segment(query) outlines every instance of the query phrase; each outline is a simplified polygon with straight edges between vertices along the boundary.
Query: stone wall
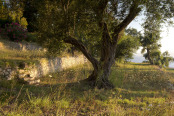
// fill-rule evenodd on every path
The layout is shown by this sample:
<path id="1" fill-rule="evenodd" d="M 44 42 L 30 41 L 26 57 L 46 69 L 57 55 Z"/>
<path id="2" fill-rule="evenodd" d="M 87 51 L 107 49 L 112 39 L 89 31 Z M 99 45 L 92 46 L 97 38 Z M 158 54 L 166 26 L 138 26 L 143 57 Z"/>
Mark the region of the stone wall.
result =
<path id="1" fill-rule="evenodd" d="M 15 68 L 8 67 L 4 68 L 1 68 L 0 66 L 0 73 L 1 77 L 8 80 L 12 80 L 15 77 L 17 77 L 26 81 L 30 84 L 32 84 L 40 82 L 39 78 L 46 75 L 50 73 L 52 73 L 64 70 L 68 68 L 69 68 L 80 65 L 85 63 L 86 61 L 85 57 L 82 54 L 81 56 L 75 57 L 69 57 L 57 58 L 49 59 L 43 58 L 39 60 L 37 64 L 33 64 L 28 66 L 27 64 L 23 63 L 23 67 L 22 68 L 19 66 Z"/>
<path id="2" fill-rule="evenodd" d="M 5 40 L 1 40 L 0 43 L 0 49 L 6 48 L 7 49 L 24 50 L 22 51 L 31 50 L 31 51 L 34 50 L 45 50 L 43 48 L 35 43 L 21 42 L 14 42 Z"/>
<path id="3" fill-rule="evenodd" d="M 13 68 L 9 66 L 5 68 L 0 67 L 0 77 L 9 80 L 13 79 L 15 77 L 19 77 L 19 78 L 29 82 L 30 83 L 39 82 L 38 78 L 39 78 L 46 75 L 50 73 L 53 73 L 59 71 L 79 65 L 83 64 L 87 61 L 83 55 L 76 57 L 71 57 L 53 58 L 51 59 L 43 58 L 39 60 L 38 59 L 38 63 L 28 65 L 28 64 L 24 62 L 18 66 L 14 68 Z M 13 42 L 1 39 L 0 42 L 0 49 L 12 49 L 25 51 L 40 50 L 45 51 L 45 49 L 44 49 L 35 43 L 19 42 L 20 43 L 14 42 Z"/>

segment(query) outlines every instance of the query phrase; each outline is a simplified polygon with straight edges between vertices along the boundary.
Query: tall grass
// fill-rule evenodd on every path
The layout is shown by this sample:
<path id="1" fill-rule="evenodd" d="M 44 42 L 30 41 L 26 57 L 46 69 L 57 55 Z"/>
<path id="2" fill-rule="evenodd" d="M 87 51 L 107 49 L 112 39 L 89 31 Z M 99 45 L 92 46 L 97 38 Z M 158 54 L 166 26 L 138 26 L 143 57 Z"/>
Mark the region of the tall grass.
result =
<path id="1" fill-rule="evenodd" d="M 170 78 L 174 78 L 174 76 L 165 72 L 159 72 L 156 67 L 147 65 L 140 65 L 135 64 L 123 65 L 121 64 L 112 68 L 110 79 L 116 87 L 112 90 L 106 90 L 102 89 L 92 88 L 88 85 L 83 83 L 78 83 L 78 81 L 85 78 L 90 74 L 91 70 L 91 66 L 86 64 L 79 67 L 75 67 L 71 69 L 65 70 L 61 72 L 49 75 L 45 77 L 41 78 L 41 84 L 38 86 L 26 85 L 22 85 L 16 81 L 12 81 L 8 82 L 0 80 L 0 115 L 18 116 L 41 116 L 45 115 L 56 116 L 64 115 L 69 116 L 89 115 L 93 116 L 98 115 L 125 116 L 172 116 L 174 113 L 174 99 L 171 90 L 167 88 Z"/>

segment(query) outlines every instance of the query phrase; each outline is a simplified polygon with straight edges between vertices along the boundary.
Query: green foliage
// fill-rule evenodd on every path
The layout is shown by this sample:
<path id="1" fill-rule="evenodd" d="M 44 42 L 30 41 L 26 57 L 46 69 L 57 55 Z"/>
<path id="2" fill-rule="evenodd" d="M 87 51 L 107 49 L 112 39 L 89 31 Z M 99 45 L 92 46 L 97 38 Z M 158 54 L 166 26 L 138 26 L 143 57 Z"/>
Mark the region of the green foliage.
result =
<path id="1" fill-rule="evenodd" d="M 22 1 L 10 0 L 8 2 L 2 1 L 0 1 L 0 23 L 1 27 L 3 27 L 4 29 L 5 25 L 5 24 L 13 22 L 19 23 L 22 27 L 23 25 L 23 28 L 27 28 L 28 23 L 25 17 L 23 17 L 23 3 Z"/>
<path id="2" fill-rule="evenodd" d="M 8 15 L 6 14 L 8 14 L 7 5 L 4 3 L 7 3 L 3 0 L 0 0 L 0 19 L 4 20 L 7 19 Z"/>
<path id="3" fill-rule="evenodd" d="M 37 42 L 38 38 L 38 34 L 37 33 L 33 33 L 29 32 L 28 34 L 27 32 L 27 36 L 25 40 L 25 41 L 30 42 Z M 28 29 L 27 28 L 27 30 L 28 30 Z"/>
<path id="4" fill-rule="evenodd" d="M 7 23 L 11 23 L 11 20 L 10 20 L 8 15 L 9 11 L 8 12 L 7 3 L 6 5 L 5 1 L 0 0 L 0 26 L 1 28 L 5 28 L 5 24 Z"/>
<path id="5" fill-rule="evenodd" d="M 27 28 L 28 23 L 25 17 L 22 17 L 20 20 L 19 24 L 25 28 L 26 30 Z"/>
<path id="6" fill-rule="evenodd" d="M 38 10 L 39 4 L 43 4 L 41 2 L 43 1 L 37 0 L 24 0 L 23 2 L 24 6 L 23 11 L 23 15 L 26 19 L 28 24 L 27 26 L 27 30 L 30 32 L 34 32 L 38 30 L 36 24 L 35 24 L 37 20 L 37 15 L 35 14 L 38 14 Z"/>
<path id="7" fill-rule="evenodd" d="M 5 28 L 5 25 L 13 22 L 9 19 L 0 19 L 0 26 L 1 28 Z"/>
<path id="8" fill-rule="evenodd" d="M 37 23 L 35 23 L 39 32 L 41 34 L 40 39 L 42 44 L 55 52 L 61 48 L 64 42 L 62 41 L 68 36 L 72 36 L 76 39 L 84 43 L 84 44 L 92 55 L 98 57 L 101 53 L 102 28 L 100 24 L 101 21 L 107 23 L 108 29 L 110 35 L 114 34 L 114 30 L 116 26 L 118 26 L 120 22 L 124 20 L 128 13 L 132 5 L 138 5 L 138 8 L 145 8 L 145 14 L 150 22 L 149 18 L 153 19 L 154 16 L 158 16 L 158 18 L 154 19 L 153 23 L 159 22 L 173 16 L 173 13 L 169 12 L 170 8 L 166 7 L 166 4 L 174 5 L 169 1 L 166 2 L 162 1 L 161 2 L 155 1 L 140 1 L 136 0 L 133 2 L 129 0 L 127 1 L 112 1 L 114 0 L 109 1 L 106 8 L 106 12 L 102 14 L 97 5 L 105 5 L 104 1 L 91 1 L 87 0 L 83 1 L 79 0 L 75 0 L 67 2 L 67 1 L 62 2 L 58 1 L 54 1 L 47 0 L 42 2 L 42 5 L 37 2 L 36 3 L 39 8 L 35 8 L 34 1 L 30 0 L 30 1 L 25 3 L 26 5 L 25 12 L 35 13 L 37 12 L 39 14 L 37 18 L 33 16 L 33 20 L 37 19 Z M 47 44 L 53 44 L 54 43 L 57 45 L 53 47 Z M 149 27 L 152 25 L 146 25 L 143 27 Z M 157 5 L 161 7 L 153 7 Z M 33 8 L 33 10 L 29 10 L 29 8 Z M 132 30 L 132 34 L 136 34 L 133 32 Z M 152 36 L 151 34 L 146 36 Z M 54 48 L 57 46 L 57 49 Z M 165 8 L 165 10 L 161 8 Z M 153 28 L 155 27 L 151 27 L 151 29 Z M 158 12 L 153 12 L 156 11 Z M 132 41 L 134 40 L 129 40 Z"/>
<path id="9" fill-rule="evenodd" d="M 13 41 L 19 42 L 25 40 L 26 37 L 27 39 L 27 30 L 22 27 L 22 26 L 17 23 L 10 23 L 12 24 L 7 24 L 5 28 L 6 33 L 10 40 Z"/>
<path id="10" fill-rule="evenodd" d="M 10 17 L 13 22 L 17 22 L 18 23 L 26 29 L 28 24 L 28 23 L 25 17 L 23 17 L 23 2 L 22 1 L 10 0 L 9 1 L 9 5 L 8 3 L 9 8 L 9 12 L 8 16 Z"/>
<path id="11" fill-rule="evenodd" d="M 170 56 L 169 52 L 167 51 L 165 51 L 161 56 L 161 64 L 164 66 L 168 67 L 170 62 L 173 62 L 174 60 L 174 58 Z"/>
<path id="12" fill-rule="evenodd" d="M 119 41 L 117 47 L 116 54 L 115 56 L 116 60 L 119 60 L 124 58 L 126 60 L 131 59 L 133 57 L 133 53 L 137 50 L 138 50 L 138 49 L 140 45 L 140 41 L 138 40 L 140 40 L 139 36 L 140 38 L 140 34 L 141 33 L 137 32 L 137 30 L 132 28 L 133 29 L 127 29 L 126 31 L 126 35 L 125 33 Z"/>

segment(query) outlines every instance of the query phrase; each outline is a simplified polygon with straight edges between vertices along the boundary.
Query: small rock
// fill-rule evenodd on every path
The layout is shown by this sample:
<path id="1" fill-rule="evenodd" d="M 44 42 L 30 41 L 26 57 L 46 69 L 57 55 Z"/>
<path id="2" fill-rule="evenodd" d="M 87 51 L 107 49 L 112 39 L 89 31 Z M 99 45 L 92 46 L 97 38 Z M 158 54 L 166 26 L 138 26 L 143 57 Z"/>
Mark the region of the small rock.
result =
<path id="1" fill-rule="evenodd" d="M 8 80 L 12 80 L 12 77 L 10 76 L 6 76 L 7 81 Z"/>
<path id="2" fill-rule="evenodd" d="M 9 72 L 11 72 L 13 70 L 10 68 L 5 69 Z"/>
<path id="3" fill-rule="evenodd" d="M 21 70 L 20 68 L 19 73 L 24 73 L 26 71 L 22 69 Z"/>
<path id="4" fill-rule="evenodd" d="M 35 84 L 36 84 L 40 83 L 40 79 L 36 79 L 38 80 L 28 81 L 28 82 L 30 85 Z"/>
<path id="5" fill-rule="evenodd" d="M 2 72 L 5 76 L 6 71 L 7 70 L 3 70 Z"/>
<path id="6" fill-rule="evenodd" d="M 24 78 L 25 76 L 25 74 L 19 74 L 18 77 L 20 78 Z"/>
<path id="7" fill-rule="evenodd" d="M 34 81 L 37 83 L 40 83 L 40 79 L 38 79 Z"/>
<path id="8" fill-rule="evenodd" d="M 8 76 L 10 73 L 6 71 L 4 74 L 6 76 Z"/>
<path id="9" fill-rule="evenodd" d="M 24 81 L 32 81 L 36 78 L 29 77 L 26 77 L 25 76 Z"/>

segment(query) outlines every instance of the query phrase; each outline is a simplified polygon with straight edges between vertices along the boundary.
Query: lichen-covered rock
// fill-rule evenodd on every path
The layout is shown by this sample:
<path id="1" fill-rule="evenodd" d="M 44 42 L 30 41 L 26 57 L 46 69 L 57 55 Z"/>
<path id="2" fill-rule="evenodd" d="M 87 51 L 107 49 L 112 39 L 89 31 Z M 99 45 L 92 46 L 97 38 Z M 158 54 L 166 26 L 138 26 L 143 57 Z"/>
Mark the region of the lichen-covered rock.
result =
<path id="1" fill-rule="evenodd" d="M 8 71 L 6 72 L 11 72 L 13 70 L 10 68 L 5 69 Z"/>
<path id="2" fill-rule="evenodd" d="M 30 85 L 35 84 L 36 84 L 40 83 L 40 79 L 35 80 L 29 81 L 28 82 Z"/>
<path id="3" fill-rule="evenodd" d="M 6 79 L 10 80 L 14 79 L 16 76 L 17 75 L 15 70 L 11 70 L 9 73 L 8 78 Z"/>
<path id="4" fill-rule="evenodd" d="M 26 74 L 18 74 L 18 78 L 24 78 Z"/>
<path id="5" fill-rule="evenodd" d="M 26 77 L 25 76 L 24 81 L 32 81 L 36 79 L 32 77 L 31 77 Z"/>
<path id="6" fill-rule="evenodd" d="M 20 75 L 21 73 L 25 73 L 25 70 L 23 69 L 19 69 L 18 73 L 19 71 Z"/>

